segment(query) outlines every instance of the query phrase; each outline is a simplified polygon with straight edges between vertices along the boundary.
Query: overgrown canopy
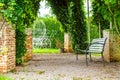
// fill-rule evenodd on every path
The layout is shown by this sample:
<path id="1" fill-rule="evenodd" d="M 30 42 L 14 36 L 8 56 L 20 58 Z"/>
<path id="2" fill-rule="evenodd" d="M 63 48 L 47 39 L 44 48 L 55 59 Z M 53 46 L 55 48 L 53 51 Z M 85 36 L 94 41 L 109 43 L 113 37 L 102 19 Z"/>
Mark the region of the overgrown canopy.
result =
<path id="1" fill-rule="evenodd" d="M 87 30 L 85 18 L 83 2 L 85 0 L 46 0 L 50 5 L 52 8 L 53 12 L 57 17 L 58 20 L 62 23 L 64 31 L 67 32 L 69 32 L 71 35 L 73 44 L 73 48 L 75 48 L 76 45 L 80 45 L 76 47 L 83 49 L 85 47 L 84 44 L 87 39 L 87 33 L 86 35 Z M 13 26 L 17 28 L 16 29 L 22 30 L 24 33 L 24 29 L 27 27 L 30 27 L 37 16 L 37 14 L 40 6 L 39 2 L 42 0 L 0 0 L 0 12 L 6 21 L 10 22 L 11 23 L 15 25 Z M 93 7 L 93 11 L 94 17 L 93 15 L 96 25 L 99 21 L 101 23 L 104 29 L 105 29 L 109 22 L 113 22 L 113 28 L 119 35 L 120 27 L 120 12 L 119 14 L 120 8 L 120 1 L 118 0 L 92 0 Z M 103 25 L 107 23 L 107 25 Z M 16 35 L 18 35 L 17 32 Z M 23 44 L 22 42 L 21 44 Z"/>

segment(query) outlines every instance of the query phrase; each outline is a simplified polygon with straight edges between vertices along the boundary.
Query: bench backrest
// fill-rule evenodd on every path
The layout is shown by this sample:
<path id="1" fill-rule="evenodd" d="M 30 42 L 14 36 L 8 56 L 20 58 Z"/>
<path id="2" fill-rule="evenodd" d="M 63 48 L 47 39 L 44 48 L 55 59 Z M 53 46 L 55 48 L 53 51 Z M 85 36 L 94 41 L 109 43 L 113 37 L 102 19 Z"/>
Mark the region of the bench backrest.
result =
<path id="1" fill-rule="evenodd" d="M 91 44 L 88 49 L 89 53 L 90 52 L 100 53 L 104 51 L 104 49 L 105 43 L 107 38 L 96 38 L 98 39 L 93 39 Z"/>

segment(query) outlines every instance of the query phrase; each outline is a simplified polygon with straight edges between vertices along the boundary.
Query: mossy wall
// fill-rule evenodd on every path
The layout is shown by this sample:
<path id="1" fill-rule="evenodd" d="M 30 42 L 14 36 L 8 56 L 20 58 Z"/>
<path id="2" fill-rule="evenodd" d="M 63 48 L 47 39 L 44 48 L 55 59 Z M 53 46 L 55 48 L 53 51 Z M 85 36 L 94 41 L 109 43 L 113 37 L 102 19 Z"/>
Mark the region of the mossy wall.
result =
<path id="1" fill-rule="evenodd" d="M 114 34 L 110 32 L 110 61 L 120 61 L 120 37 L 116 34 L 114 32 Z"/>
<path id="2" fill-rule="evenodd" d="M 103 32 L 103 36 L 106 37 L 107 37 L 107 41 L 105 46 L 104 55 L 105 61 L 109 62 L 114 61 L 120 61 L 120 37 L 118 36 L 119 35 L 114 32 L 110 30 L 104 30 Z"/>

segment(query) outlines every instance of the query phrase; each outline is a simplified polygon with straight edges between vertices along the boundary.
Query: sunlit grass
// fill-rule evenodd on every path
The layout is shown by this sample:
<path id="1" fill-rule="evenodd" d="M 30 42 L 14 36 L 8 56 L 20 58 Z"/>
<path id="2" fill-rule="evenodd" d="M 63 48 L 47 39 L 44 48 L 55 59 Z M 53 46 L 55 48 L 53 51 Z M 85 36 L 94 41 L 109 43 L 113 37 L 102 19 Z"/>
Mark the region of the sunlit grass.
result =
<path id="1" fill-rule="evenodd" d="M 33 51 L 34 54 L 55 54 L 59 53 L 59 49 L 46 48 L 42 49 L 40 48 L 38 49 L 34 48 Z"/>
<path id="2" fill-rule="evenodd" d="M 91 53 L 92 56 L 101 56 L 101 54 L 99 53 Z"/>
<path id="3" fill-rule="evenodd" d="M 0 76 L 0 80 L 14 80 L 12 78 L 1 75 Z"/>

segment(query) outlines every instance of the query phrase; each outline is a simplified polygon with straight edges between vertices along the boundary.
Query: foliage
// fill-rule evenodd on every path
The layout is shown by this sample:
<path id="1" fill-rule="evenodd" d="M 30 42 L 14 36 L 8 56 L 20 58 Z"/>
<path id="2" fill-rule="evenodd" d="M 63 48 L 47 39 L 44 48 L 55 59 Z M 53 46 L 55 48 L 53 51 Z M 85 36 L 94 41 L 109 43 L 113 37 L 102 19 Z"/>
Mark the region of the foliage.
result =
<path id="1" fill-rule="evenodd" d="M 11 22 L 11 23 L 16 25 L 16 27 L 21 27 L 18 25 L 23 25 L 28 27 L 29 26 L 30 26 L 37 15 L 37 14 L 39 7 L 39 1 L 41 0 L 34 0 L 28 1 L 24 0 L 26 1 L 22 0 L 16 0 L 18 1 L 14 0 L 1 0 L 0 5 L 1 3 L 1 9 L 0 7 L 1 10 L 0 11 L 3 15 L 6 20 Z"/>
<path id="2" fill-rule="evenodd" d="M 53 12 L 56 16 L 58 20 L 62 23 L 63 26 L 62 27 L 65 32 L 70 32 L 72 36 L 73 47 L 74 49 L 75 45 L 79 45 L 81 46 L 77 47 L 82 49 L 86 46 L 84 46 L 84 43 L 87 39 L 86 32 L 86 22 L 84 21 L 85 19 L 83 8 L 83 0 L 56 0 L 58 1 L 51 0 L 47 0 L 52 8 Z M 16 27 L 19 29 L 21 27 L 24 32 L 24 28 L 29 27 L 31 27 L 30 26 L 37 15 L 37 12 L 39 8 L 39 2 L 42 0 L 29 0 L 31 1 L 23 0 L 1 0 L 0 3 L 0 11 L 6 20 L 7 21 L 11 22 Z M 97 26 L 100 21 L 103 30 L 104 29 L 108 28 L 108 25 L 110 21 L 113 22 L 114 28 L 119 35 L 120 33 L 120 22 L 119 24 L 120 18 L 120 13 L 119 15 L 120 8 L 120 4 L 119 0 L 92 0 L 93 4 L 93 13 L 95 17 L 94 18 L 94 22 L 95 22 Z"/>
<path id="3" fill-rule="evenodd" d="M 120 13 L 119 15 L 120 7 L 120 1 L 118 0 L 99 0 L 96 2 L 97 1 L 95 0 L 92 1 L 97 3 L 96 4 L 96 7 L 97 5 L 96 11 L 101 12 L 101 16 L 105 19 L 104 20 L 106 20 L 113 23 L 113 27 L 114 25 L 113 30 L 116 31 L 120 36 L 120 22 L 119 24 L 120 18 Z M 103 22 L 106 23 L 105 21 Z M 98 2 L 99 1 L 101 2 Z"/>
<path id="4" fill-rule="evenodd" d="M 33 30 L 34 32 L 32 33 L 34 33 L 33 37 L 38 37 L 43 36 L 43 31 L 47 31 L 44 33 L 47 35 L 44 35 L 48 37 L 49 40 L 50 38 L 51 44 L 51 48 L 56 48 L 56 43 L 57 41 L 61 42 L 62 45 L 64 42 L 64 33 L 63 33 L 61 28 L 62 26 L 60 22 L 56 19 L 51 17 L 48 18 L 48 17 L 44 18 L 37 18 L 35 22 L 34 23 L 34 27 L 37 29 Z M 47 28 L 46 29 L 46 30 L 43 29 Z M 40 30 L 41 29 L 43 30 Z"/>
<path id="5" fill-rule="evenodd" d="M 107 8 L 108 8 L 109 11 L 109 15 L 105 15 L 105 18 L 106 16 L 109 16 L 110 18 L 107 17 L 108 20 L 111 20 L 113 22 L 114 28 L 113 28 L 113 31 L 115 29 L 118 34 L 120 36 L 120 23 L 119 22 L 120 22 L 120 14 L 119 14 L 119 11 L 120 11 L 120 1 L 119 0 L 114 0 L 113 2 L 112 0 L 109 1 L 109 0 L 106 0 L 105 3 L 108 6 Z M 107 12 L 107 11 L 106 12 Z M 109 15 L 110 15 L 110 16 Z"/>
<path id="6" fill-rule="evenodd" d="M 84 9 L 83 6 L 83 0 L 73 0 L 72 3 L 73 3 L 71 7 L 72 15 L 71 14 L 72 20 L 71 25 L 70 32 L 72 36 L 73 47 L 74 49 L 76 45 L 77 47 L 77 48 L 81 49 L 85 49 L 86 45 L 85 46 L 85 41 L 87 41 L 87 37 L 86 33 L 87 31 L 86 30 L 86 26 L 85 17 L 83 9 Z"/>
<path id="7" fill-rule="evenodd" d="M 61 44 L 62 46 L 64 43 L 64 34 L 61 23 L 56 19 L 54 18 L 45 18 L 43 19 L 46 25 L 47 25 L 47 31 L 48 29 L 47 33 L 47 37 L 48 36 L 52 37 L 50 39 L 52 42 L 52 46 L 50 47 L 55 48 L 59 48 L 56 46 L 56 42 L 59 41 Z M 60 47 L 60 46 L 59 45 L 59 47 Z"/>
<path id="8" fill-rule="evenodd" d="M 79 48 L 83 49 L 85 47 L 84 43 L 87 39 L 86 36 L 87 38 L 86 31 L 86 24 L 84 20 L 85 18 L 83 8 L 83 0 L 56 0 L 58 1 L 51 0 L 47 0 L 50 4 L 52 8 L 53 12 L 57 17 L 58 20 L 62 23 L 64 31 L 67 32 L 71 33 L 72 40 L 73 44 L 73 49 L 75 46 L 76 45 L 81 45 L 77 48 Z"/>
<path id="9" fill-rule="evenodd" d="M 56 16 L 58 20 L 62 23 L 63 27 L 62 27 L 65 32 L 68 32 L 69 28 L 68 24 L 69 26 L 69 20 L 68 22 L 69 17 L 68 12 L 68 0 L 56 0 L 58 1 L 51 0 L 47 0 L 49 3 L 51 7 L 53 12 Z"/>
<path id="10" fill-rule="evenodd" d="M 98 28 L 96 25 L 92 24 L 90 26 L 90 37 L 91 41 L 94 39 L 99 37 L 99 34 L 98 31 L 99 33 Z"/>
<path id="11" fill-rule="evenodd" d="M 104 11 L 106 9 L 107 11 L 107 5 L 105 5 L 105 1 L 101 0 L 96 0 L 92 2 L 92 8 L 93 16 L 92 14 L 93 19 L 92 24 L 95 24 L 98 28 L 100 22 L 101 30 L 101 36 L 102 34 L 102 30 L 110 28 L 109 27 L 109 23 L 110 23 L 105 17 L 104 19 L 104 15 L 101 13 L 104 13 L 103 9 Z M 95 30 L 94 29 L 94 31 L 95 31 Z M 92 34 L 91 33 L 91 35 L 92 35 Z"/>
<path id="12" fill-rule="evenodd" d="M 1 75 L 0 76 L 0 80 L 14 80 L 11 78 L 9 78 L 5 76 Z"/>
<path id="13" fill-rule="evenodd" d="M 16 49 L 17 47 L 16 52 L 16 64 L 20 64 L 22 63 L 21 59 L 22 61 L 22 55 L 23 57 L 26 51 L 25 42 L 25 36 L 24 31 L 26 30 L 23 30 L 27 27 L 31 27 L 33 22 L 35 19 L 37 15 L 37 13 L 39 9 L 39 2 L 42 0 L 29 0 L 31 1 L 27 0 L 0 0 L 0 14 L 2 14 L 2 15 L 6 21 L 12 23 L 10 24 L 14 24 L 11 26 L 15 27 L 16 31 Z"/>
<path id="14" fill-rule="evenodd" d="M 94 17 L 92 16 L 90 16 L 89 19 L 90 23 L 91 21 L 90 26 L 90 42 L 94 39 L 99 37 L 99 30 L 98 27 L 99 29 L 98 25 L 97 25 L 93 22 L 92 22 Z M 88 18 L 86 18 L 86 21 L 88 25 Z"/>
<path id="15" fill-rule="evenodd" d="M 24 33 L 25 32 L 19 29 L 16 29 L 16 64 L 22 64 L 22 58 L 26 52 L 26 46 L 25 44 L 26 34 Z"/>

